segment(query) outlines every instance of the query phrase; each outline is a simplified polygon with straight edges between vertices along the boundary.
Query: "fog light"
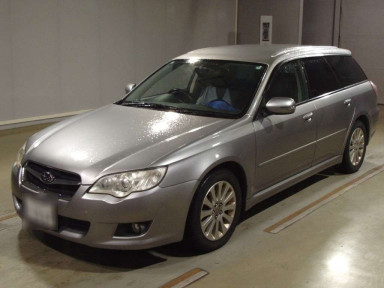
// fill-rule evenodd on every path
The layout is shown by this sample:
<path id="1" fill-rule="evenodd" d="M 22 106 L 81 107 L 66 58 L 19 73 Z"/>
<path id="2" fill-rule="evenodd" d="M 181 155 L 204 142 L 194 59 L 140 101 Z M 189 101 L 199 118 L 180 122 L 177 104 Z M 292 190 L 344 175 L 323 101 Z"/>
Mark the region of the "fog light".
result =
<path id="1" fill-rule="evenodd" d="M 133 223 L 135 224 L 132 224 L 132 229 L 135 234 L 142 234 L 146 229 L 146 225 L 141 223 L 142 224 L 137 223 Z"/>
<path id="2" fill-rule="evenodd" d="M 117 237 L 132 237 L 139 236 L 145 234 L 148 230 L 151 224 L 151 220 L 147 222 L 131 223 L 119 223 L 117 227 L 114 236 Z"/>

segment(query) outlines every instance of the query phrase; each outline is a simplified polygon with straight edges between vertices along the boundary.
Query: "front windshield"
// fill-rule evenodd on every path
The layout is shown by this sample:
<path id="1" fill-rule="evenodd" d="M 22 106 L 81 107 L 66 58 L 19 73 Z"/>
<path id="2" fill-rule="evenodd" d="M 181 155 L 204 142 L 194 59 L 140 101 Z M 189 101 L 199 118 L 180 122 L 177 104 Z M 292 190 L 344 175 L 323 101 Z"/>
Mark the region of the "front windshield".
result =
<path id="1" fill-rule="evenodd" d="M 187 113 L 205 116 L 237 118 L 244 114 L 247 110 L 254 96 L 266 69 L 266 65 L 250 63 L 216 60 L 199 60 L 176 60 L 169 63 L 161 68 L 135 89 L 124 99 L 118 103 L 125 106 L 132 106 L 163 110 L 170 110 L 182 113 Z"/>

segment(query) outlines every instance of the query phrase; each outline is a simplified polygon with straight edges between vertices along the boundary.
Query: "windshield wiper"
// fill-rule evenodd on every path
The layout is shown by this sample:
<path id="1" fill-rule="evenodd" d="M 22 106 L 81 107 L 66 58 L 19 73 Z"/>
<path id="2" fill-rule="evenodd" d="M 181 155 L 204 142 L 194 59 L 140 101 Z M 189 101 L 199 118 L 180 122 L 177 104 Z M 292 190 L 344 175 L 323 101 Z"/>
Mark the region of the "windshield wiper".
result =
<path id="1" fill-rule="evenodd" d="M 131 107 L 145 108 L 166 111 L 172 111 L 184 114 L 188 114 L 200 116 L 216 117 L 223 118 L 238 118 L 238 115 L 236 115 L 224 113 L 212 111 L 201 110 L 193 109 L 181 108 L 162 104 L 158 103 L 151 103 L 139 101 L 127 101 L 119 104 L 119 105 Z"/>
<path id="2" fill-rule="evenodd" d="M 225 113 L 212 111 L 200 110 L 180 109 L 183 111 L 177 111 L 181 113 L 203 116 L 220 118 L 228 118 L 232 119 L 239 118 L 239 116 L 238 115 Z"/>
<path id="3" fill-rule="evenodd" d="M 167 110 L 171 110 L 176 109 L 175 107 L 167 105 L 156 103 L 151 103 L 139 101 L 125 101 L 127 102 L 123 102 L 119 105 L 126 106 L 139 107 L 156 109 Z"/>

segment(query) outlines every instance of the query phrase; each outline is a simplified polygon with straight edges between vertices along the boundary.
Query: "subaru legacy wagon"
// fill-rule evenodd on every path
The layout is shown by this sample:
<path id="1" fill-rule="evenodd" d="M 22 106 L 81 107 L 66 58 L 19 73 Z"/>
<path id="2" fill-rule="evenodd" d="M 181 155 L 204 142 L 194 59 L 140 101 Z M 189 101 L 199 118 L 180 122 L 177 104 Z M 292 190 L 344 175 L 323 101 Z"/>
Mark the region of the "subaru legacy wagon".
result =
<path id="1" fill-rule="evenodd" d="M 378 117 L 376 87 L 368 79 L 348 50 L 331 47 L 273 45 L 269 46 L 240 45 L 200 49 L 178 57 L 167 63 L 139 84 L 126 85 L 126 96 L 113 104 L 59 122 L 33 135 L 18 152 L 17 160 L 12 169 L 12 190 L 15 209 L 30 229 L 43 231 L 58 237 L 90 246 L 113 249 L 145 249 L 183 240 L 202 251 L 211 251 L 224 245 L 232 235 L 242 213 L 261 201 L 322 170 L 336 165 L 347 174 L 358 171 L 363 162 L 367 146 L 375 130 Z"/>

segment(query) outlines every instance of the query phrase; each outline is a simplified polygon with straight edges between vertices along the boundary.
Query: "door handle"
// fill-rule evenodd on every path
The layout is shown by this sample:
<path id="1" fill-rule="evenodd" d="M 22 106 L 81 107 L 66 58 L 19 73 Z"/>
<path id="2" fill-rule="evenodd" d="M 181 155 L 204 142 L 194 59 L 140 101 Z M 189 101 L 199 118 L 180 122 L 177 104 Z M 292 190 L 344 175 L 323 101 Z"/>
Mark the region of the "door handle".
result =
<path id="1" fill-rule="evenodd" d="M 303 120 L 308 121 L 306 122 L 310 122 L 311 121 L 313 116 L 313 112 L 309 112 L 311 113 L 308 113 L 303 116 Z"/>
<path id="2" fill-rule="evenodd" d="M 344 105 L 347 105 L 345 106 L 350 107 L 351 103 L 351 99 L 347 99 L 344 101 Z"/>

